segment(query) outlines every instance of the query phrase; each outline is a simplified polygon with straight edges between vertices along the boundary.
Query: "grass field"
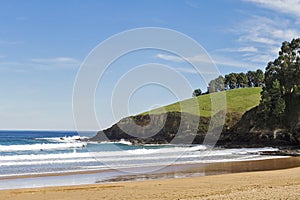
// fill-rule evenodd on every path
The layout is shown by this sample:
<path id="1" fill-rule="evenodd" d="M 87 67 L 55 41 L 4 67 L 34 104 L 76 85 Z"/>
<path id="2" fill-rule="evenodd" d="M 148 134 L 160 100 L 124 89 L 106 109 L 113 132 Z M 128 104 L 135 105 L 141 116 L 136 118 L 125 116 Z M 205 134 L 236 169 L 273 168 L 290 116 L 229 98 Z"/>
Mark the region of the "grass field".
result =
<path id="1" fill-rule="evenodd" d="M 260 93 L 262 89 L 259 86 L 254 88 L 247 88 L 235 89 L 227 91 L 221 92 L 226 94 L 226 104 L 227 112 L 236 112 L 243 113 L 252 108 L 258 105 L 260 100 Z M 159 114 L 165 111 L 170 112 L 175 111 L 182 112 L 186 112 L 194 115 L 198 115 L 207 117 L 211 116 L 211 95 L 216 95 L 217 99 L 220 93 L 213 93 L 199 96 L 195 98 L 188 99 L 183 101 L 172 104 L 150 111 L 151 114 Z M 150 112 L 146 112 L 145 114 Z"/>

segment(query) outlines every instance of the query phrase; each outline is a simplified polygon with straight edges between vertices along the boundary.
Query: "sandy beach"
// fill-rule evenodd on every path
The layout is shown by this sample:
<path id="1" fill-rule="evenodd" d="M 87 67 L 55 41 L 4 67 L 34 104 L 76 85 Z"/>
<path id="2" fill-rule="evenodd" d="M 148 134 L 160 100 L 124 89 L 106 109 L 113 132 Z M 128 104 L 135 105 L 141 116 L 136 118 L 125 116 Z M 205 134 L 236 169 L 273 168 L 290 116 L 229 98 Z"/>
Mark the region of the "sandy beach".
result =
<path id="1" fill-rule="evenodd" d="M 249 172 L 226 174 L 197 177 L 156 180 L 139 181 L 133 182 L 124 182 L 97 184 L 74 186 L 35 188 L 36 189 L 26 189 L 4 190 L 0 191 L 0 199 L 22 199 L 26 200 L 39 199 L 49 199 L 80 200 L 87 199 L 91 200 L 98 199 L 271 199 L 299 199 L 300 195 L 300 167 L 295 168 L 267 171 Z"/>

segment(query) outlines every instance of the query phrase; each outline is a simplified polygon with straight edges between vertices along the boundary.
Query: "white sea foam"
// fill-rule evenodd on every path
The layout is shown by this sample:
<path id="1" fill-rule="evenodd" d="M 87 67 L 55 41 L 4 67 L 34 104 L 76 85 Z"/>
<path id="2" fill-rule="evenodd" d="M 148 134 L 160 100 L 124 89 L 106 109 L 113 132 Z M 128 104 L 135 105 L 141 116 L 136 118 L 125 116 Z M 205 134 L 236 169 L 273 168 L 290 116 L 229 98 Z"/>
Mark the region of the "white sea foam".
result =
<path id="1" fill-rule="evenodd" d="M 0 145 L 0 152 L 6 152 L 23 151 L 28 151 L 47 150 L 61 150 L 66 149 L 81 148 L 85 147 L 87 144 L 83 142 L 78 142 L 76 143 L 56 143 L 50 144 L 52 143 L 44 144 L 36 144 L 18 145 Z"/>
<path id="2" fill-rule="evenodd" d="M 225 149 L 206 151 L 195 151 L 195 149 L 202 149 L 200 145 L 187 148 L 181 147 L 177 147 L 157 149 L 139 149 L 123 151 L 97 152 L 64 153 L 42 154 L 16 155 L 0 156 L 0 166 L 32 165 L 53 164 L 97 162 L 112 165 L 119 168 L 121 163 L 125 166 L 135 165 L 139 163 L 152 163 L 161 164 L 169 160 L 185 160 L 180 162 L 193 163 L 220 162 L 248 160 L 266 158 L 258 155 L 249 154 L 244 154 L 244 152 L 248 152 L 252 153 L 266 150 L 273 151 L 277 149 L 271 148 L 245 149 Z M 243 154 L 239 154 L 239 152 L 243 152 Z M 26 144 L 21 146 L 27 146 Z"/>
<path id="3" fill-rule="evenodd" d="M 182 163 L 207 163 L 224 162 L 235 161 L 248 160 L 252 160 L 263 159 L 257 155 L 246 156 L 237 158 L 210 159 L 206 159 L 205 156 L 193 155 L 183 155 L 179 156 L 174 154 L 172 155 L 156 157 L 145 157 L 141 156 L 137 157 L 126 157 L 116 158 L 108 157 L 106 158 L 89 156 L 80 157 L 82 156 L 70 158 L 72 157 L 52 159 L 39 159 L 41 160 L 35 159 L 29 160 L 7 161 L 1 161 L 0 166 L 32 165 L 60 164 L 75 163 L 83 163 L 98 162 L 100 166 L 103 164 L 115 168 L 120 168 L 121 166 L 125 167 L 129 167 L 139 165 L 144 165 L 142 166 L 157 164 L 162 165 L 166 164 L 170 164 L 170 158 L 172 163 L 176 161 L 177 164 Z M 161 162 L 157 162 L 158 159 Z M 265 159 L 266 157 L 262 158 Z M 186 161 L 179 161 L 184 160 Z"/>
<path id="4" fill-rule="evenodd" d="M 116 142 L 112 142 L 106 141 L 100 142 L 100 144 L 121 144 L 128 145 L 129 146 L 133 144 L 129 141 L 127 141 L 123 139 L 121 139 L 121 140 Z"/>
<path id="5" fill-rule="evenodd" d="M 72 142 L 79 142 L 84 139 L 88 139 L 88 137 L 81 136 L 75 135 L 76 136 L 71 136 L 57 137 L 41 138 L 34 138 L 37 140 L 45 140 L 55 142 L 69 143 Z"/>

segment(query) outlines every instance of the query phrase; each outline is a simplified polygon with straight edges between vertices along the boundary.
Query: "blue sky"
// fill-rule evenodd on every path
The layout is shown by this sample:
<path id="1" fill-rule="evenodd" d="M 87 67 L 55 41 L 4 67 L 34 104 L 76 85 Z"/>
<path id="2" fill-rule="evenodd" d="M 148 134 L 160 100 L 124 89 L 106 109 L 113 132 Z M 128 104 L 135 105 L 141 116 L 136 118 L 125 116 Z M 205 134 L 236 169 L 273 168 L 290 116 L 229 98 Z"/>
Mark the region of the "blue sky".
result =
<path id="1" fill-rule="evenodd" d="M 120 32 L 135 28 L 148 27 L 159 27 L 172 29 L 183 33 L 197 41 L 209 54 L 222 74 L 230 72 L 244 72 L 259 68 L 264 69 L 267 63 L 275 58 L 282 42 L 300 36 L 300 2 L 296 0 L 226 0 L 196 1 L 190 0 L 182 1 L 160 0 L 138 1 L 55 1 L 29 1 L 0 0 L 0 8 L 0 129 L 66 129 L 70 130 L 75 128 L 72 111 L 72 97 L 73 85 L 80 66 L 84 59 L 94 47 L 109 37 Z M 107 127 L 121 118 L 114 118 L 110 112 L 110 101 L 106 96 L 116 83 L 119 77 L 135 66 L 151 62 L 160 63 L 174 67 L 179 72 L 188 80 L 193 88 L 201 88 L 205 90 L 206 84 L 194 72 L 190 66 L 172 55 L 161 51 L 150 50 L 136 53 L 120 59 L 114 63 L 100 84 L 96 94 L 96 112 L 98 117 L 104 119 L 101 128 Z M 125 100 L 124 104 L 129 104 L 129 114 L 135 114 L 158 105 L 163 105 L 179 100 L 172 93 L 165 88 L 154 85 L 143 87 L 136 91 L 130 100 Z M 192 90 L 183 98 L 189 98 Z M 105 88 L 104 93 L 100 88 Z"/>

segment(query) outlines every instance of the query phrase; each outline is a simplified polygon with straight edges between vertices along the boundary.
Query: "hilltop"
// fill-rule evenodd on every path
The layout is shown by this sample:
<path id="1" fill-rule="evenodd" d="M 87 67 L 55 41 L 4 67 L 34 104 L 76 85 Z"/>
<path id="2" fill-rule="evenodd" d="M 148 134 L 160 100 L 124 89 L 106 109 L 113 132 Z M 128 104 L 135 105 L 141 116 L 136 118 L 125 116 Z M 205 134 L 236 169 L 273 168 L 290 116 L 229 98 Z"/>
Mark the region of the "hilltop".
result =
<path id="1" fill-rule="evenodd" d="M 233 112 L 237 113 L 242 114 L 258 105 L 260 100 L 260 95 L 262 88 L 260 87 L 255 87 L 251 88 L 242 88 L 219 92 L 226 94 L 226 104 L 227 112 Z M 153 114 L 161 114 L 163 109 L 167 112 L 183 112 L 188 113 L 192 115 L 206 117 L 211 117 L 211 95 L 216 95 L 216 93 L 210 93 L 212 94 L 207 94 L 185 100 L 178 102 L 147 112 L 140 114 L 143 115 L 150 113 Z M 182 110 L 180 105 L 184 105 Z"/>

